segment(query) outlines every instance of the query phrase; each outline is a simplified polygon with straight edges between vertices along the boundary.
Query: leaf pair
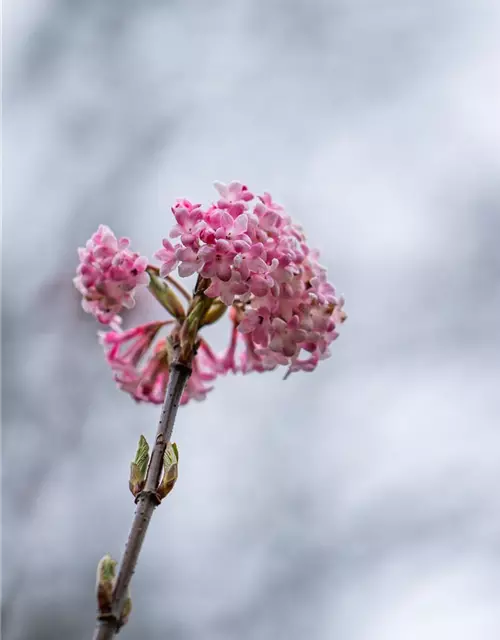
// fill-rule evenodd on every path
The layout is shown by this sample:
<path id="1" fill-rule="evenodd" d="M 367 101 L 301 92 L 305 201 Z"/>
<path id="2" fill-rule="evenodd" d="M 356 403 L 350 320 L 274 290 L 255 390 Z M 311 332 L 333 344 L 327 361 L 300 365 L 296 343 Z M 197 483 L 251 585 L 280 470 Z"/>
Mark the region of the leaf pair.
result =
<path id="1" fill-rule="evenodd" d="M 137 497 L 144 488 L 149 460 L 149 446 L 144 436 L 141 435 L 139 441 L 135 459 L 131 464 L 130 469 L 129 487 L 132 494 Z M 178 476 L 178 467 L 179 453 L 176 443 L 168 443 L 164 455 L 162 479 L 157 489 L 158 498 L 162 500 L 172 491 Z"/>

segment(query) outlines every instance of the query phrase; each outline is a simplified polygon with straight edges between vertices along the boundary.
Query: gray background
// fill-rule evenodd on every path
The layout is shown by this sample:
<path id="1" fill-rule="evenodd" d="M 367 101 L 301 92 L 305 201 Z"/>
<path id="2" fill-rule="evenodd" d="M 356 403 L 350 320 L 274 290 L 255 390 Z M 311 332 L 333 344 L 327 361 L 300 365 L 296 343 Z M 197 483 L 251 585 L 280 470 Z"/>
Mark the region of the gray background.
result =
<path id="1" fill-rule="evenodd" d="M 169 206 L 177 196 L 205 202 L 213 197 L 212 180 L 241 179 L 256 191 L 269 190 L 303 224 L 347 303 L 349 318 L 329 360 L 315 372 L 281 380 L 281 372 L 221 379 L 207 402 L 182 409 L 175 432 L 181 455 L 180 479 L 168 502 L 156 512 L 133 586 L 134 608 L 124 638 L 277 640 L 497 640 L 500 636 L 500 410 L 498 364 L 500 341 L 500 5 L 494 0 L 234 0 L 203 2 L 116 0 L 11 0 L 4 3 L 3 440 L 3 637 L 7 640 L 92 637 L 95 565 L 104 552 L 121 555 L 134 508 L 127 487 L 128 467 L 139 433 L 154 434 L 159 408 L 138 406 L 115 388 L 95 336 L 95 322 L 81 311 L 72 283 L 77 249 L 102 221 L 121 235 L 130 235 L 138 251 L 152 254 L 171 225 Z M 156 316 L 154 302 L 145 301 L 125 324 Z M 227 326 L 213 331 L 214 343 L 223 347 Z"/>

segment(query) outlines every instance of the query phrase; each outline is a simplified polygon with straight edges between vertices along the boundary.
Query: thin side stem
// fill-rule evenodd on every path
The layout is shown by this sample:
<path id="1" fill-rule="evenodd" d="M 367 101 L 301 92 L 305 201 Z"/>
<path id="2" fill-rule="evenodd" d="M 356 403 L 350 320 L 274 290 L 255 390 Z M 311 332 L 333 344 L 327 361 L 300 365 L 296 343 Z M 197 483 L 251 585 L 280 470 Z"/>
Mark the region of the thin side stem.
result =
<path id="1" fill-rule="evenodd" d="M 187 302 L 191 302 L 192 298 L 188 291 L 176 280 L 172 277 L 168 275 L 164 278 L 168 282 L 173 286 L 184 296 L 187 301 Z"/>
<path id="2" fill-rule="evenodd" d="M 137 507 L 113 593 L 111 613 L 105 617 L 99 619 L 95 631 L 94 640 L 110 640 L 115 636 L 120 627 L 120 620 L 129 587 L 154 509 L 160 502 L 157 492 L 162 470 L 165 450 L 171 437 L 177 411 L 183 391 L 191 373 L 190 366 L 179 362 L 176 356 L 171 366 L 169 382 L 159 422 L 155 443 L 147 472 L 144 489 L 136 499 Z"/>

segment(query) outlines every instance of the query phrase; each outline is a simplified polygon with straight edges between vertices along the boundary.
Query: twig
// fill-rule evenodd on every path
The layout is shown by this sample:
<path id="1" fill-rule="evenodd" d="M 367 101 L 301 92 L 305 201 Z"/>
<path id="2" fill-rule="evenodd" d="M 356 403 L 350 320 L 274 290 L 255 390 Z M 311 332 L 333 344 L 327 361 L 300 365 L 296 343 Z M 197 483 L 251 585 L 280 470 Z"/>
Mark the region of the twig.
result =
<path id="1" fill-rule="evenodd" d="M 169 382 L 158 427 L 155 444 L 152 453 L 146 477 L 144 489 L 136 498 L 137 507 L 124 554 L 120 566 L 112 597 L 111 613 L 104 616 L 99 617 L 95 631 L 94 640 L 111 640 L 119 630 L 121 617 L 130 584 L 154 509 L 160 502 L 157 492 L 160 479 L 165 451 L 171 436 L 178 407 L 185 386 L 191 373 L 191 366 L 178 361 L 178 347 L 171 366 Z"/>

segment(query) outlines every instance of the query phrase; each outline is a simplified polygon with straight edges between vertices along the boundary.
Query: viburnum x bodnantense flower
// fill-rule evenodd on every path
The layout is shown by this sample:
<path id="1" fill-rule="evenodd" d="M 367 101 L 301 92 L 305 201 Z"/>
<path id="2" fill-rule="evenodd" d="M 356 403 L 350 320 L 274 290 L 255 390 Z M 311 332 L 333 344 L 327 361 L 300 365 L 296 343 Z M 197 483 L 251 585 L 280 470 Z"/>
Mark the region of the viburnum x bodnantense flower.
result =
<path id="1" fill-rule="evenodd" d="M 218 199 L 206 208 L 182 198 L 173 205 L 173 226 L 156 254 L 159 266 L 152 265 L 147 258 L 131 251 L 128 238 L 118 238 L 103 224 L 79 252 L 80 262 L 74 283 L 83 296 L 82 307 L 101 323 L 110 326 L 110 330 L 99 334 L 109 364 L 119 387 L 138 401 L 162 403 L 168 382 L 173 342 L 183 342 L 184 354 L 189 354 L 192 372 L 182 397 L 182 404 L 190 399 L 203 400 L 218 375 L 268 371 L 280 366 L 286 367 L 286 376 L 293 372 L 314 370 L 319 361 L 328 357 L 339 326 L 346 318 L 343 299 L 328 280 L 326 270 L 319 262 L 319 254 L 309 246 L 302 228 L 293 223 L 287 212 L 266 193 L 257 197 L 238 181 L 225 185 L 217 182 Z M 134 294 L 137 288 L 145 285 L 171 316 L 126 331 L 121 328 L 121 311 L 135 304 Z M 201 328 L 220 319 L 229 307 L 230 333 L 229 347 L 218 355 L 198 333 Z M 176 269 L 181 278 L 197 274 L 198 278 L 193 296 L 170 276 Z M 182 304 L 176 291 L 186 299 L 186 309 Z"/>

